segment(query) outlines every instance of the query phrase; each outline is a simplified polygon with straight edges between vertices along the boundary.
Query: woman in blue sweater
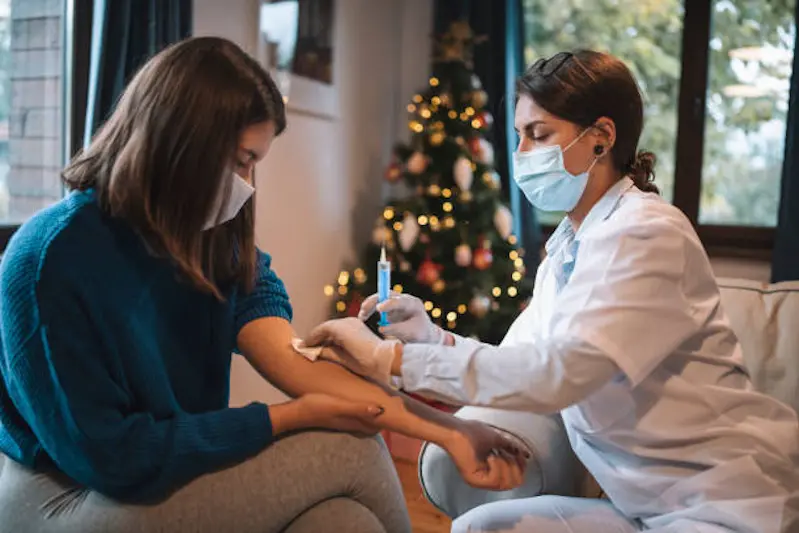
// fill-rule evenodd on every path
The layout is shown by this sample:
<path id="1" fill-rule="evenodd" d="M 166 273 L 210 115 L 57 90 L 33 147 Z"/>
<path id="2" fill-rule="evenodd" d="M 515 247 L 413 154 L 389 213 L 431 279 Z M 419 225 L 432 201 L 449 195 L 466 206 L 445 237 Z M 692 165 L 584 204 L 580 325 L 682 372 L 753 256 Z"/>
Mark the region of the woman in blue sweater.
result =
<path id="1" fill-rule="evenodd" d="M 24 223 L 7 247 L 0 270 L 0 450 L 7 458 L 0 479 L 0 522 L 4 531 L 29 532 L 235 531 L 241 533 L 321 531 L 404 532 L 411 530 L 396 476 L 379 440 L 345 433 L 373 433 L 384 427 L 437 443 L 449 451 L 467 479 L 475 485 L 499 490 L 520 484 L 523 464 L 511 442 L 487 427 L 456 420 L 360 378 L 331 362 L 310 363 L 292 350 L 291 307 L 282 282 L 270 268 L 270 258 L 254 246 L 253 169 L 285 127 L 285 107 L 273 82 L 257 63 L 230 42 L 216 38 L 194 38 L 171 47 L 150 60 L 131 81 L 114 112 L 90 144 L 62 173 L 70 195 Z M 238 350 L 262 375 L 296 399 L 268 407 L 260 403 L 228 408 L 231 351 Z M 309 428 L 340 431 L 295 433 Z"/>

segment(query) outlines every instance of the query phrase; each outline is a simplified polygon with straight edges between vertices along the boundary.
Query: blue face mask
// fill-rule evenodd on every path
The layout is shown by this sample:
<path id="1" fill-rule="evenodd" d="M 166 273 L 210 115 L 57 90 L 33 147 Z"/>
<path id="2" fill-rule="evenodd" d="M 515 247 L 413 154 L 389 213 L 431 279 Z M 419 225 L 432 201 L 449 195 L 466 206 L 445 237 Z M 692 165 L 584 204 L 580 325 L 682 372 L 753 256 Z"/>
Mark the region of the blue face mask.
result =
<path id="1" fill-rule="evenodd" d="M 557 145 L 548 146 L 525 152 L 515 152 L 513 159 L 513 178 L 532 205 L 541 210 L 555 212 L 559 211 L 570 212 L 577 204 L 585 189 L 590 172 L 597 161 L 597 156 L 586 171 L 576 176 L 569 173 L 565 168 L 563 154 L 585 135 L 587 128 L 564 149 Z"/>

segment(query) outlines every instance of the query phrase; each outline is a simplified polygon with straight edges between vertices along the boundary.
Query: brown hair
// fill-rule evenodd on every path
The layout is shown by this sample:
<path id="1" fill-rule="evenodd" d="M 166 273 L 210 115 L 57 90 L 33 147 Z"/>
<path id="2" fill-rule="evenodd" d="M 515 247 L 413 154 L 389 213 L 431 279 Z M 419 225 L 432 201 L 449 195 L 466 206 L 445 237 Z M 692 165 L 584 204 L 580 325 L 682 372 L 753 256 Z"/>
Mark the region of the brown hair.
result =
<path id="1" fill-rule="evenodd" d="M 517 95 L 526 94 L 541 107 L 551 114 L 585 128 L 591 127 L 600 117 L 607 117 L 614 121 L 616 129 L 616 141 L 610 153 L 615 167 L 632 178 L 638 188 L 647 192 L 660 192 L 654 183 L 656 156 L 648 151 L 637 151 L 643 124 L 643 103 L 639 88 L 632 74 L 622 61 L 612 55 L 588 50 L 581 50 L 573 53 L 562 52 L 547 59 L 542 59 L 530 66 L 517 82 Z"/>
<path id="2" fill-rule="evenodd" d="M 254 206 L 251 198 L 232 221 L 204 232 L 203 226 L 220 195 L 226 202 L 232 187 L 229 177 L 241 134 L 250 125 L 272 121 L 278 134 L 284 130 L 286 123 L 284 103 L 275 83 L 259 64 L 233 43 L 222 38 L 203 37 L 187 39 L 171 46 L 150 59 L 128 84 L 113 113 L 95 135 L 89 146 L 75 156 L 62 173 L 62 179 L 70 190 L 95 189 L 100 207 L 112 216 L 125 220 L 143 239 L 151 252 L 171 259 L 186 278 L 198 288 L 222 299 L 222 292 L 237 283 L 245 292 L 251 290 L 255 281 Z"/>

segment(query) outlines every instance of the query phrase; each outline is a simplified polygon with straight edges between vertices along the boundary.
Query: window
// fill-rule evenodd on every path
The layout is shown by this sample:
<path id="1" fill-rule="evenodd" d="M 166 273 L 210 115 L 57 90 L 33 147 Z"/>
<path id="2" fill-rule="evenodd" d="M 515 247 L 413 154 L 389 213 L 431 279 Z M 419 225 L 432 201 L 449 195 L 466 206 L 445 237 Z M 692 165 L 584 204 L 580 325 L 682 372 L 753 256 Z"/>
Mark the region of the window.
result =
<path id="1" fill-rule="evenodd" d="M 587 3 L 581 0 L 522 0 L 525 63 L 564 49 L 592 48 L 610 52 L 625 61 L 640 83 L 645 102 L 646 121 L 640 147 L 655 152 L 658 158 L 656 183 L 660 186 L 663 196 L 682 209 L 698 226 L 705 244 L 770 249 L 778 209 L 793 49 L 796 37 L 795 0 L 599 0 Z M 560 217 L 540 213 L 543 224 L 555 224 Z"/>
<path id="2" fill-rule="evenodd" d="M 13 229 L 37 211 L 60 199 L 63 193 L 59 175 L 64 162 L 64 134 L 65 100 L 63 91 L 67 83 L 65 75 L 65 0 L 0 0 L 0 225 L 4 242 Z M 0 250 L 6 243 L 0 242 Z"/>

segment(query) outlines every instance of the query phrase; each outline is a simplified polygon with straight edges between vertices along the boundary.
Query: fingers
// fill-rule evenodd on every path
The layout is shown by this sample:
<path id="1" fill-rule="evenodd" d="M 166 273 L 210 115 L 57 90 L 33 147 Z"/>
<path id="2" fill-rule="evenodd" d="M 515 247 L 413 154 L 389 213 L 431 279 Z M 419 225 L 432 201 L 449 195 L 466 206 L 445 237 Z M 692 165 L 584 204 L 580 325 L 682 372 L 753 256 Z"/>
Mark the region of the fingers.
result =
<path id="1" fill-rule="evenodd" d="M 498 456 L 502 459 L 505 467 L 504 476 L 504 480 L 505 485 L 501 486 L 501 490 L 508 490 L 520 486 L 523 480 L 524 465 L 519 463 L 519 457 L 504 450 L 499 450 Z"/>
<path id="2" fill-rule="evenodd" d="M 358 317 L 360 320 L 365 321 L 369 319 L 374 313 L 379 299 L 377 294 L 372 294 L 362 302 Z"/>
<path id="3" fill-rule="evenodd" d="M 334 336 L 334 321 L 329 321 L 319 325 L 311 331 L 304 341 L 305 345 L 309 347 L 319 346 L 331 342 Z"/>

